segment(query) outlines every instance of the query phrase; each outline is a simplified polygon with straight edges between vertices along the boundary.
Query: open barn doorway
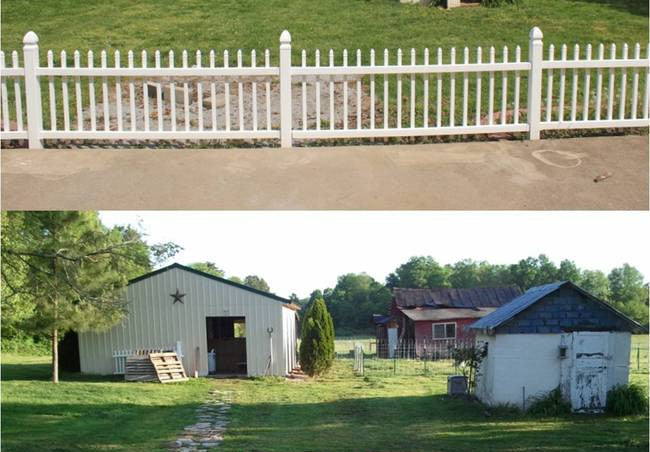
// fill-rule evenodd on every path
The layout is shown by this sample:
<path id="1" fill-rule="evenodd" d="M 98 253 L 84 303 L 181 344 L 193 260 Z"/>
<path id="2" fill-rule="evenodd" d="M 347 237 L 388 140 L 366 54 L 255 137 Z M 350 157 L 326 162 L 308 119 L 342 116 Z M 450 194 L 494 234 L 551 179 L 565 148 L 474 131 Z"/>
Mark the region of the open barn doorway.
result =
<path id="1" fill-rule="evenodd" d="M 207 347 L 208 352 L 209 374 L 216 375 L 247 375 L 246 336 L 246 328 L 245 317 L 206 317 Z"/>

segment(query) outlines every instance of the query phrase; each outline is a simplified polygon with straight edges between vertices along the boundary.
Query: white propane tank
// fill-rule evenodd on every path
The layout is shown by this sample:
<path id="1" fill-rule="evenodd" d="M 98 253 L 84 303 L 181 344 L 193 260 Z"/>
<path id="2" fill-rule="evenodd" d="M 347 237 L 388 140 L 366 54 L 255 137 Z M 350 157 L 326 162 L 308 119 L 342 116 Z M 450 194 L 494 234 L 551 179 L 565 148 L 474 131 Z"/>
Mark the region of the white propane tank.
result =
<path id="1" fill-rule="evenodd" d="M 208 354 L 208 366 L 209 374 L 213 374 L 216 373 L 216 353 L 214 349 L 212 349 Z"/>

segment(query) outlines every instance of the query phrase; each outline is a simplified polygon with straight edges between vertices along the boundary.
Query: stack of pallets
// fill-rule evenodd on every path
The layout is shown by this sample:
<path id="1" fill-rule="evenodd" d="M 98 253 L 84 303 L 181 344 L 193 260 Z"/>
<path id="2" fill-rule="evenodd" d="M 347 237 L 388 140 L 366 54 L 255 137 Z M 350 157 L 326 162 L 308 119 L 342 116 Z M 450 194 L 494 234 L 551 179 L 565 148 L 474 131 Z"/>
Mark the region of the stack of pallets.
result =
<path id="1" fill-rule="evenodd" d="M 188 379 L 185 373 L 182 363 L 175 352 L 164 352 L 162 353 L 151 353 L 149 356 L 158 380 L 163 383 L 183 381 L 187 381 Z"/>
<path id="2" fill-rule="evenodd" d="M 175 352 L 163 352 L 161 353 L 151 353 L 144 355 L 133 355 L 126 358 L 125 371 L 125 381 L 158 381 L 162 383 L 184 381 L 188 380 L 183 367 L 182 363 Z"/>

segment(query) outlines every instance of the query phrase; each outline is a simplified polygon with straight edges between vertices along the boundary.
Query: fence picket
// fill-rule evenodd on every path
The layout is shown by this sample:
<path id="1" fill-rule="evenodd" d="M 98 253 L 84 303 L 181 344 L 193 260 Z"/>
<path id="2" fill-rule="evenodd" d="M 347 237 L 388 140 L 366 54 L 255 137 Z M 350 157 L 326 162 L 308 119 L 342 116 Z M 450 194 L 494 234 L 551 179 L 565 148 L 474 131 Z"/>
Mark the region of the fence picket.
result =
<path id="1" fill-rule="evenodd" d="M 362 84 L 360 76 L 356 83 L 356 129 L 361 129 L 362 123 Z M 357 66 L 361 67 L 362 63 L 361 50 L 357 48 L 356 54 Z"/>
<path id="2" fill-rule="evenodd" d="M 82 107 L 81 90 L 81 86 L 80 77 L 76 76 L 74 79 L 75 94 L 76 112 L 77 126 L 77 130 L 83 130 L 83 116 Z M 78 50 L 75 50 L 73 55 L 74 67 L 76 68 L 80 68 L 80 54 Z"/>
<path id="3" fill-rule="evenodd" d="M 455 93 L 455 73 L 450 73 L 450 88 L 449 111 L 449 126 L 454 128 L 455 122 L 455 106 L 456 102 Z M 456 50 L 454 46 L 451 49 L 450 61 L 451 59 L 451 65 L 456 65 Z"/>
<path id="4" fill-rule="evenodd" d="M 553 69 L 549 69 L 547 75 L 547 91 L 546 114 L 546 121 L 549 122 L 552 120 L 553 96 Z M 555 48 L 553 44 L 549 45 L 548 57 L 548 61 L 554 61 L 554 56 Z"/>
<path id="5" fill-rule="evenodd" d="M 645 70 L 646 74 L 645 79 L 645 92 L 643 100 L 643 108 L 642 119 L 648 119 L 649 112 L 650 92 L 650 65 L 646 65 Z M 650 61 L 650 44 L 646 49 L 646 59 Z"/>
<path id="6" fill-rule="evenodd" d="M 269 80 L 267 78 L 266 87 L 266 127 L 269 132 L 272 128 L 271 121 L 271 85 Z M 265 67 L 270 67 L 270 53 L 269 49 L 265 49 Z"/>
<path id="7" fill-rule="evenodd" d="M 203 84 L 200 78 L 196 82 L 197 111 L 198 131 L 204 131 L 203 105 Z M 202 55 L 200 50 L 197 50 L 195 54 L 195 61 L 197 69 L 202 67 Z M 162 111 L 161 113 L 160 113 L 162 118 Z"/>
<path id="8" fill-rule="evenodd" d="M 122 100 L 122 96 L 121 79 L 120 76 L 116 77 L 116 106 L 117 128 L 118 132 L 123 130 L 123 123 Z M 116 50 L 114 54 L 114 63 L 116 68 L 120 68 L 121 64 L 120 60 L 121 56 L 119 50 Z"/>
<path id="9" fill-rule="evenodd" d="M 482 86 L 481 88 L 482 80 L 482 73 L 477 71 L 476 76 L 476 114 L 475 125 L 481 125 L 481 106 Z M 479 46 L 477 49 L 477 64 L 482 64 L 482 48 Z"/>
<path id="10" fill-rule="evenodd" d="M 177 128 L 176 105 L 176 84 L 173 78 L 170 78 L 169 90 L 170 94 L 170 110 L 171 130 L 175 132 Z M 175 68 L 175 63 L 174 58 L 175 56 L 173 50 L 170 50 L 168 54 L 168 63 L 170 68 Z"/>
<path id="11" fill-rule="evenodd" d="M 376 105 L 375 107 L 376 102 L 375 95 L 375 76 L 374 74 L 370 76 L 370 105 L 371 103 L 370 110 L 370 129 L 375 129 L 375 113 Z M 374 48 L 370 50 L 370 66 L 373 67 L 375 66 L 375 52 Z"/>
<path id="12" fill-rule="evenodd" d="M 330 76 L 329 87 L 329 110 L 330 126 L 330 130 L 334 130 L 335 121 L 334 102 L 334 87 L 333 76 Z M 329 49 L 329 66 L 334 68 L 334 54 L 333 49 Z"/>
<path id="13" fill-rule="evenodd" d="M 603 76 L 602 69 L 599 67 L 596 74 L 596 93 L 595 116 L 595 120 L 597 121 L 601 119 L 601 112 L 602 92 L 602 88 Z M 598 60 L 601 61 L 604 59 L 604 46 L 601 42 L 598 47 Z"/>
<path id="14" fill-rule="evenodd" d="M 143 76 L 142 81 L 142 85 L 143 107 L 143 112 L 144 130 L 149 132 L 150 128 L 149 103 L 149 95 L 147 86 L 145 78 Z M 141 55 L 141 65 L 143 68 L 147 68 L 147 54 L 146 50 L 142 50 Z"/>
<path id="15" fill-rule="evenodd" d="M 585 121 L 589 119 L 589 104 L 591 96 L 590 95 L 590 77 L 591 69 L 587 68 L 585 71 L 584 79 L 583 96 L 583 110 L 582 119 Z M 592 47 L 589 43 L 586 48 L 586 53 L 585 57 L 587 61 L 591 60 L 592 56 Z"/>
<path id="16" fill-rule="evenodd" d="M 502 89 L 501 112 L 501 124 L 504 125 L 506 124 L 507 107 L 507 89 L 508 79 L 507 72 L 502 72 Z M 506 63 L 508 62 L 508 50 L 507 46 L 504 46 L 503 51 L 503 62 Z"/>
<path id="17" fill-rule="evenodd" d="M 257 95 L 257 83 L 254 78 L 252 82 L 251 90 L 252 102 L 252 130 L 257 131 L 258 129 L 258 118 Z M 252 68 L 256 67 L 257 63 L 257 56 L 254 48 L 251 52 L 251 66 Z"/>
<path id="18" fill-rule="evenodd" d="M 441 73 L 437 73 L 436 88 L 436 127 L 440 128 L 442 125 L 442 82 Z M 442 57 L 443 59 L 442 49 L 438 46 L 437 53 L 437 65 L 440 66 L 442 65 Z"/>
<path id="19" fill-rule="evenodd" d="M 608 93 L 607 116 L 607 120 L 612 120 L 613 116 L 613 108 L 615 95 L 614 91 L 615 83 L 615 71 L 613 67 L 609 70 L 608 87 Z M 610 49 L 610 59 L 616 59 L 616 44 L 612 43 Z"/>
<path id="20" fill-rule="evenodd" d="M 343 81 L 343 129 L 346 130 L 348 129 L 348 84 L 347 77 L 344 76 Z M 343 67 L 348 67 L 348 53 L 347 49 L 343 49 Z"/>
<path id="21" fill-rule="evenodd" d="M 315 111 L 316 117 L 316 130 L 321 130 L 321 91 L 320 79 L 321 78 L 317 77 L 315 83 L 315 103 L 316 101 L 315 107 L 316 113 Z M 315 67 L 320 67 L 320 50 L 316 48 L 315 55 Z"/>
<path id="22" fill-rule="evenodd" d="M 302 129 L 307 131 L 307 89 L 306 76 L 303 76 L 301 85 L 302 91 L 301 99 L 302 101 Z M 306 50 L 303 49 L 301 53 L 301 61 L 302 67 L 306 67 L 307 61 Z"/>
<path id="23" fill-rule="evenodd" d="M 225 130 L 229 132 L 231 128 L 230 105 L 230 83 L 226 77 L 224 85 L 224 94 L 225 110 L 224 114 L 225 122 Z M 229 68 L 229 51 L 224 49 L 224 68 Z"/>
<path id="24" fill-rule="evenodd" d="M 131 131 L 135 131 L 137 127 L 136 104 L 135 81 L 133 77 L 129 77 L 129 107 L 130 115 Z M 129 68 L 134 68 L 134 54 L 132 50 L 128 50 L 127 63 Z M 93 131 L 95 128 L 93 125 Z M 93 97 L 94 100 L 94 94 Z"/>
<path id="25" fill-rule="evenodd" d="M 237 87 L 238 85 L 238 118 L 239 130 L 244 130 L 244 115 L 243 100 L 244 100 L 242 79 L 239 77 Z M 237 67 L 240 68 L 242 67 L 242 50 L 238 48 L 237 55 Z"/>

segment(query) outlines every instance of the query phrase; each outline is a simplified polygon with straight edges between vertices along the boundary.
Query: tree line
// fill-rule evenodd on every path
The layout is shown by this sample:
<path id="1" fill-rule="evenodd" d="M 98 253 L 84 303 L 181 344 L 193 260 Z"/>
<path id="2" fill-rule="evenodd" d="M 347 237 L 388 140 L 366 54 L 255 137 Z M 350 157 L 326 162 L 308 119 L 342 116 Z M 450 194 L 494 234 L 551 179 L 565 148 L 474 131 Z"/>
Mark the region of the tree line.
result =
<path id="1" fill-rule="evenodd" d="M 391 272 L 383 283 L 364 273 L 350 273 L 339 276 L 335 287 L 313 291 L 309 298 L 297 301 L 305 306 L 319 297 L 324 299 L 331 314 L 338 333 L 352 334 L 372 331 L 371 317 L 373 313 L 386 314 L 391 303 L 391 288 L 465 288 L 507 286 L 517 286 L 523 291 L 535 286 L 563 280 L 569 280 L 610 304 L 643 325 L 648 325 L 648 286 L 639 270 L 627 264 L 613 269 L 607 274 L 599 270 L 580 269 L 572 260 L 562 260 L 558 266 L 542 253 L 537 257 L 529 257 L 512 264 L 492 264 L 486 261 L 462 260 L 452 264 L 440 264 L 432 256 L 414 256 Z"/>

